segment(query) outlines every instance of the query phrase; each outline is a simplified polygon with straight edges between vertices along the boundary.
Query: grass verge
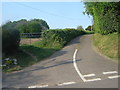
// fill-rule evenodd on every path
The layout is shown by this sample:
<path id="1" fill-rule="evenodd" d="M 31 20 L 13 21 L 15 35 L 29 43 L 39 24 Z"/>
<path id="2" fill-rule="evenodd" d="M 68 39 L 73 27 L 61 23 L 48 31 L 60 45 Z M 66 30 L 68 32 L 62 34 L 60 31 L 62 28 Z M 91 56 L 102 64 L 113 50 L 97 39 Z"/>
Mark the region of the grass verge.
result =
<path id="1" fill-rule="evenodd" d="M 98 34 L 94 34 L 93 39 L 93 45 L 94 45 L 96 50 L 105 56 L 106 56 L 113 60 L 113 61 L 118 62 L 119 59 L 117 58 L 120 57 L 118 54 L 118 33 L 114 33 L 106 35 L 102 35 L 97 33 Z"/>
<path id="2" fill-rule="evenodd" d="M 31 45 L 26 45 L 28 44 L 21 45 L 18 51 L 16 52 L 18 53 L 10 54 L 4 57 L 8 58 L 15 59 L 13 58 L 17 59 L 17 65 L 11 68 L 4 68 L 3 66 L 3 71 L 6 72 L 11 72 L 20 70 L 24 69 L 24 68 L 32 65 L 50 56 L 56 51 L 60 49 L 56 48 L 50 48 L 44 47 L 41 45 L 41 41 L 38 41 L 36 42 Z"/>

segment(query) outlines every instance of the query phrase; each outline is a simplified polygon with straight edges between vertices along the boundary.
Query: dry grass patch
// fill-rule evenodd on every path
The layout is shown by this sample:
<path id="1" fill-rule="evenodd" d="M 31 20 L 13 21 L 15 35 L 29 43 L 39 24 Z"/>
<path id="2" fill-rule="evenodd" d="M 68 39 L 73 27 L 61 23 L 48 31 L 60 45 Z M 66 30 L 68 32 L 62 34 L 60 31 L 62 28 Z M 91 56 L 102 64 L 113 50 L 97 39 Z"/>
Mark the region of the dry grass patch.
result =
<path id="1" fill-rule="evenodd" d="M 97 51 L 110 58 L 114 60 L 115 61 L 117 61 L 119 56 L 118 53 L 118 34 L 117 33 L 113 33 L 113 34 L 104 35 L 98 34 L 94 34 L 93 39 L 93 43 L 97 50 Z"/>

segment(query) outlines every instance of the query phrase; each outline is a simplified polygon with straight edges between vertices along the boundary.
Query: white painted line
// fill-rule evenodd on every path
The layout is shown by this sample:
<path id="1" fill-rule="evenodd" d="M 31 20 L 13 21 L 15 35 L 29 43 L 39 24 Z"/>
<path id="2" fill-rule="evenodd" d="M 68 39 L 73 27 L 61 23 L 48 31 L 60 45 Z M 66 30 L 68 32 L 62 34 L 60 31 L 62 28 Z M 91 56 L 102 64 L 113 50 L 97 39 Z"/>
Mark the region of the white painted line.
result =
<path id="1" fill-rule="evenodd" d="M 27 88 L 36 88 L 36 86 L 30 86 Z"/>
<path id="2" fill-rule="evenodd" d="M 78 74 L 81 79 L 85 82 L 86 80 L 81 73 L 78 68 L 76 62 L 76 57 L 77 49 L 76 49 L 73 56 L 73 63 L 74 67 Z"/>
<path id="3" fill-rule="evenodd" d="M 83 77 L 91 77 L 96 75 L 94 74 L 86 74 L 88 75 L 83 75 Z"/>
<path id="4" fill-rule="evenodd" d="M 75 69 L 79 76 L 84 82 L 88 82 L 93 81 L 101 80 L 101 78 L 98 78 L 86 80 L 84 77 L 93 76 L 95 76 L 95 74 L 83 75 L 82 75 L 77 66 L 76 61 L 76 57 L 77 49 L 76 49 L 73 56 L 73 64 Z"/>
<path id="5" fill-rule="evenodd" d="M 75 82 L 66 82 L 64 83 L 58 84 L 58 86 L 68 85 L 77 83 Z"/>
<path id="6" fill-rule="evenodd" d="M 44 88 L 49 86 L 47 85 L 42 85 L 40 86 L 36 85 L 34 86 L 30 86 L 27 88 Z"/>
<path id="7" fill-rule="evenodd" d="M 94 79 L 90 79 L 85 81 L 85 82 L 96 81 L 101 80 L 101 78 L 96 78 Z"/>
<path id="8" fill-rule="evenodd" d="M 109 79 L 118 78 L 120 77 L 120 75 L 115 75 L 117 76 L 110 76 L 108 77 Z"/>
<path id="9" fill-rule="evenodd" d="M 116 71 L 111 71 L 107 72 L 103 72 L 103 74 L 108 74 L 119 73 Z"/>

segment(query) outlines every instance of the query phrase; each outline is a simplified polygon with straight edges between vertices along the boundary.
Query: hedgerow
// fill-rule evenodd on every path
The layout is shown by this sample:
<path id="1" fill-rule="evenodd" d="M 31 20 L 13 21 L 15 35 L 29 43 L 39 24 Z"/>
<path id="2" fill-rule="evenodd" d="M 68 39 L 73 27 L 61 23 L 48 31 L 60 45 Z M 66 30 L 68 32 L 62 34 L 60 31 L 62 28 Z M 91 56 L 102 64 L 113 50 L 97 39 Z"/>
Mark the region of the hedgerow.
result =
<path id="1" fill-rule="evenodd" d="M 86 11 L 85 11 L 88 15 L 92 15 L 93 17 L 94 22 L 94 26 L 95 32 L 97 32 L 101 34 L 108 34 L 116 32 L 118 32 L 119 28 L 120 14 L 120 9 L 119 11 L 120 3 L 120 2 L 85 2 Z"/>
<path id="2" fill-rule="evenodd" d="M 60 48 L 67 44 L 67 42 L 68 42 L 74 38 L 80 35 L 85 34 L 85 31 L 81 30 L 71 29 L 52 29 L 42 32 L 42 37 L 43 41 L 42 39 L 43 42 L 42 42 L 44 46 L 56 47 Z"/>

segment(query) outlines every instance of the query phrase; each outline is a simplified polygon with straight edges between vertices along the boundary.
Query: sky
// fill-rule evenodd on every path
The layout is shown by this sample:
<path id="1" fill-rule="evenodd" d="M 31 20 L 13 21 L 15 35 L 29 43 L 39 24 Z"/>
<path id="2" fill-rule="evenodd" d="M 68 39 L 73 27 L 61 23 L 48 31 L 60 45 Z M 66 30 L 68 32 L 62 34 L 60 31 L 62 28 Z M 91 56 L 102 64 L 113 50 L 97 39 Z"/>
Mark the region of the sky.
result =
<path id="1" fill-rule="evenodd" d="M 21 19 L 25 19 L 30 20 L 35 18 L 38 19 L 42 19 L 46 21 L 51 29 L 55 29 L 57 28 L 61 29 L 66 28 L 77 28 L 77 26 L 83 26 L 83 28 L 85 28 L 93 23 L 92 22 L 91 18 L 87 15 L 85 15 L 84 16 L 83 11 L 85 11 L 84 4 L 81 2 L 3 2 L 2 5 L 2 23 L 6 23 L 8 21 L 16 21 Z"/>

